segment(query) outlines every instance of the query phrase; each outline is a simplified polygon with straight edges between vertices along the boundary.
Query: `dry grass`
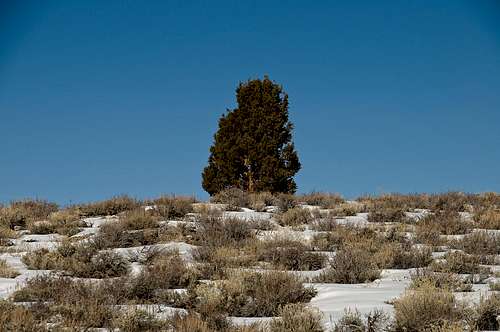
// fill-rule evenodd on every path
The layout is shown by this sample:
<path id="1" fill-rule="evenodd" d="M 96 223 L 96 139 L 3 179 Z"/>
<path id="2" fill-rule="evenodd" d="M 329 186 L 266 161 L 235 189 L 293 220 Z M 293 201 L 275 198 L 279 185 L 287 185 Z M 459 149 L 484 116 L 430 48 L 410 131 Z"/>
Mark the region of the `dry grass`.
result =
<path id="1" fill-rule="evenodd" d="M 447 290 L 453 292 L 468 292 L 472 291 L 472 283 L 467 281 L 453 273 L 447 272 L 434 272 L 429 269 L 420 269 L 411 274 L 411 280 L 410 289 L 417 289 L 426 285 L 428 286 L 431 285 L 436 288 Z"/>
<path id="2" fill-rule="evenodd" d="M 236 188 L 231 188 L 224 190 L 217 193 L 210 198 L 211 202 L 215 203 L 226 204 L 226 210 L 231 211 L 240 211 L 242 207 L 249 207 L 250 202 L 250 198 L 248 193 L 240 189 Z"/>

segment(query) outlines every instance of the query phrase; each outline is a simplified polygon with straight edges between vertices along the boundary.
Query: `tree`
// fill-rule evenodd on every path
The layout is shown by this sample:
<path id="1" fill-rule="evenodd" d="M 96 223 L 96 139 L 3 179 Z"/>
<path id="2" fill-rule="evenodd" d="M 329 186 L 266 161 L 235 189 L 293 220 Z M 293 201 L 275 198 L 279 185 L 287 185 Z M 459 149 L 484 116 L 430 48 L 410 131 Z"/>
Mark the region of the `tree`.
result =
<path id="1" fill-rule="evenodd" d="M 214 142 L 210 149 L 208 164 L 204 169 L 202 175 L 202 186 L 211 195 L 228 188 L 234 187 L 251 192 L 262 191 L 293 193 L 296 189 L 296 184 L 292 177 L 299 171 L 301 166 L 292 141 L 292 132 L 293 126 L 288 117 L 288 96 L 283 90 L 281 86 L 272 81 L 266 76 L 263 80 L 257 79 L 241 83 L 236 90 L 236 95 L 238 107 L 232 110 L 228 110 L 219 120 L 218 130 L 214 136 Z"/>

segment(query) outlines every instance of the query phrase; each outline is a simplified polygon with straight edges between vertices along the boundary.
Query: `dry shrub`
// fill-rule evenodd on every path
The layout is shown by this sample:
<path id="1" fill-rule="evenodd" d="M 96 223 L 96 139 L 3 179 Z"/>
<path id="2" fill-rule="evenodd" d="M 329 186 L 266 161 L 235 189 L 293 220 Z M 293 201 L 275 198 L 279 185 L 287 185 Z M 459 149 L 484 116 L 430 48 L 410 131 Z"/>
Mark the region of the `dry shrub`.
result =
<path id="1" fill-rule="evenodd" d="M 334 208 L 340 204 L 345 202 L 343 198 L 338 194 L 333 193 L 315 192 L 311 192 L 311 193 L 298 196 L 297 200 L 304 203 L 308 205 L 318 206 L 325 209 L 329 209 Z"/>
<path id="2" fill-rule="evenodd" d="M 425 285 L 429 286 L 430 285 L 436 288 L 447 290 L 453 292 L 468 292 L 472 291 L 472 283 L 467 281 L 453 273 L 447 272 L 434 272 L 429 269 L 419 269 L 411 274 L 411 280 L 410 289 L 417 289 Z"/>
<path id="3" fill-rule="evenodd" d="M 14 278 L 21 274 L 13 268 L 10 267 L 5 260 L 1 259 L 0 260 L 0 278 Z"/>
<path id="4" fill-rule="evenodd" d="M 217 193 L 210 198 L 211 202 L 216 203 L 226 204 L 226 210 L 231 211 L 240 211 L 242 207 L 248 207 L 250 203 L 250 199 L 248 193 L 238 188 L 230 188 L 221 191 Z"/>
<path id="5" fill-rule="evenodd" d="M 315 278 L 315 282 L 328 283 L 337 283 L 350 284 L 370 282 L 380 277 L 380 272 L 371 254 L 363 249 L 355 245 L 350 245 L 338 251 L 337 251 L 335 256 L 330 260 L 330 267 Z"/>
<path id="6" fill-rule="evenodd" d="M 477 228 L 488 229 L 500 230 L 500 210 L 496 209 L 484 209 L 474 215 L 474 218 L 475 224 Z"/>
<path id="7" fill-rule="evenodd" d="M 450 291 L 437 288 L 430 284 L 422 284 L 419 288 L 407 292 L 394 302 L 394 331 L 406 331 L 411 332 L 428 331 L 433 328 L 437 328 L 446 323 L 453 323 L 460 322 L 465 316 L 464 310 L 456 301 L 453 295 Z"/>
<path id="8" fill-rule="evenodd" d="M 135 209 L 140 206 L 140 202 L 126 195 L 117 196 L 107 200 L 86 204 L 78 206 L 84 216 L 90 217 L 95 216 L 100 216 L 115 215 L 122 212 Z"/>
<path id="9" fill-rule="evenodd" d="M 316 294 L 315 288 L 309 287 L 304 287 L 299 277 L 282 272 L 275 271 L 261 273 L 249 272 L 241 272 L 232 274 L 228 279 L 210 284 L 201 284 L 193 290 L 192 297 L 196 310 L 202 315 L 213 316 L 217 313 L 245 317 L 265 317 L 277 315 L 282 307 L 291 303 L 305 303 L 310 301 Z"/>
<path id="10" fill-rule="evenodd" d="M 376 223 L 400 223 L 405 222 L 406 216 L 404 210 L 395 208 L 387 208 L 383 209 L 379 209 L 375 211 L 371 211 L 368 215 L 368 221 Z"/>
<path id="11" fill-rule="evenodd" d="M 272 320 L 269 327 L 269 332 L 322 332 L 324 331 L 321 319 L 321 313 L 317 310 L 309 308 L 301 304 L 289 304 L 281 308 L 279 313 L 281 317 Z"/>
<path id="12" fill-rule="evenodd" d="M 292 241 L 271 240 L 262 243 L 259 251 L 258 260 L 272 263 L 274 267 L 281 269 L 301 271 L 319 270 L 323 267 L 326 261 L 326 257 L 325 255 L 308 251 L 305 245 L 297 241 Z"/>
<path id="13" fill-rule="evenodd" d="M 500 322 L 498 318 L 500 315 L 500 293 L 493 293 L 487 298 L 482 297 L 479 303 L 475 309 L 475 327 L 479 330 L 485 330 L 496 331 L 500 329 Z"/>
<path id="14" fill-rule="evenodd" d="M 193 212 L 193 203 L 196 203 L 196 199 L 194 197 L 170 196 L 164 195 L 152 201 L 151 203 L 154 207 L 153 206 L 153 211 L 158 215 L 164 218 L 182 218 L 186 216 L 186 214 Z"/>
<path id="15" fill-rule="evenodd" d="M 310 210 L 306 208 L 296 207 L 285 212 L 278 216 L 278 223 L 283 226 L 297 226 L 307 224 L 313 220 L 313 216 Z"/>

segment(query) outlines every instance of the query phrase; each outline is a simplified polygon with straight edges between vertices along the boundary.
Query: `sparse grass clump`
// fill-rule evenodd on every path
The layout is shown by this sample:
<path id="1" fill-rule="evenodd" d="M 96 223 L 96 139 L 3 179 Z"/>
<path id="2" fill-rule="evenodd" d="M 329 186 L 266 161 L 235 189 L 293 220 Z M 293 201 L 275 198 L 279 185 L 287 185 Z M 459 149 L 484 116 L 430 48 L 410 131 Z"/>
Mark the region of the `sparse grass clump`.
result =
<path id="1" fill-rule="evenodd" d="M 500 234 L 498 233 L 496 234 L 485 231 L 477 231 L 470 234 L 467 234 L 462 240 L 456 241 L 452 244 L 458 249 L 461 249 L 470 254 L 479 255 L 500 255 Z"/>
<path id="2" fill-rule="evenodd" d="M 283 226 L 298 226 L 310 223 L 313 219 L 313 216 L 310 210 L 306 208 L 296 207 L 285 212 L 278 216 L 278 223 Z"/>
<path id="3" fill-rule="evenodd" d="M 84 216 L 90 217 L 97 216 L 101 216 L 116 215 L 122 212 L 132 210 L 137 208 L 140 206 L 140 202 L 126 195 L 117 196 L 107 200 L 86 204 L 78 206 Z"/>
<path id="4" fill-rule="evenodd" d="M 48 216 L 47 220 L 39 221 L 32 221 L 27 223 L 27 227 L 29 231 L 33 234 L 48 234 L 57 233 L 63 235 L 71 236 L 76 234 L 81 231 L 81 227 L 85 227 L 86 223 L 81 220 L 81 214 L 79 210 L 75 208 L 67 208 L 69 209 L 60 210 L 52 213 Z"/>
<path id="5" fill-rule="evenodd" d="M 427 247 L 413 247 L 408 244 L 394 243 L 390 243 L 379 250 L 375 255 L 377 261 L 381 263 L 380 266 L 384 268 L 399 269 L 419 268 L 428 266 L 433 261 L 432 256 L 432 250 Z"/>
<path id="6" fill-rule="evenodd" d="M 249 207 L 254 210 L 259 212 L 264 211 L 267 206 L 273 206 L 277 205 L 278 201 L 278 199 L 273 195 L 269 192 L 261 192 L 257 193 L 250 193 L 249 196 Z"/>

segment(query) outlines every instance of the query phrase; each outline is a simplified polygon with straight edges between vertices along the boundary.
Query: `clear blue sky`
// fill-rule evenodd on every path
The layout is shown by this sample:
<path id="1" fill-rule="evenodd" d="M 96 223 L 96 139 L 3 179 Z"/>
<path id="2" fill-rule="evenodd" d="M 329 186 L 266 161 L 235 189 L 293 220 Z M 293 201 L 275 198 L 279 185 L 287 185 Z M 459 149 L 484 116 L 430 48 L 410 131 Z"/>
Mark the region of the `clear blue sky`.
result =
<path id="1" fill-rule="evenodd" d="M 239 81 L 266 75 L 283 85 L 290 97 L 290 118 L 295 125 L 294 138 L 303 167 L 296 178 L 300 192 L 331 191 L 351 197 L 366 193 L 462 190 L 467 192 L 500 191 L 500 6 L 497 1 L 223 1 L 0 1 L 0 201 L 36 196 L 64 203 L 96 200 L 123 193 L 143 198 L 165 193 L 193 194 L 206 199 L 200 180 L 220 114 L 235 106 L 234 90 Z"/>

